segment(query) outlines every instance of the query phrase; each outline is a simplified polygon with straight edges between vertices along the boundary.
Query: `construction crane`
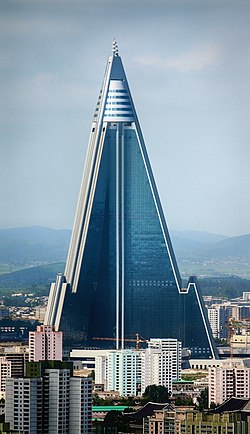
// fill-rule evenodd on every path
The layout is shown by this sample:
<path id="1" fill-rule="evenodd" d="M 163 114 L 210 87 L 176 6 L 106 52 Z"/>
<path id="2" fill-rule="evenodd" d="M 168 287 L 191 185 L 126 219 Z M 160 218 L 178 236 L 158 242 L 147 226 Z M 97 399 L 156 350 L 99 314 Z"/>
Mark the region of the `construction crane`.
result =
<path id="1" fill-rule="evenodd" d="M 136 351 L 139 351 L 140 349 L 140 344 L 142 343 L 146 343 L 149 341 L 141 337 L 140 336 L 137 332 L 136 334 L 135 333 L 136 337 L 135 339 L 131 338 L 118 338 L 100 337 L 94 337 L 91 339 L 96 340 L 114 341 L 135 342 L 136 344 Z"/>
<path id="2" fill-rule="evenodd" d="M 230 358 L 234 357 L 233 356 L 232 339 L 233 335 L 235 331 L 235 322 L 234 318 L 229 318 L 228 323 L 228 335 L 229 339 L 230 353 Z"/>

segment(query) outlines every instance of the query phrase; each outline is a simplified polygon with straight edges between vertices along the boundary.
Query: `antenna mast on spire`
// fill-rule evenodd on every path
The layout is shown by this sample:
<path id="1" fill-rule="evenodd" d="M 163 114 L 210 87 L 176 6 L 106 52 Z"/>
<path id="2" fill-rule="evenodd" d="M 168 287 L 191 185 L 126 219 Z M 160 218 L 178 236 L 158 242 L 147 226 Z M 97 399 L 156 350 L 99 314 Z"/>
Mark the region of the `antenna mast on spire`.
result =
<path id="1" fill-rule="evenodd" d="M 112 52 L 114 56 L 118 56 L 118 45 L 116 40 L 114 38 L 112 45 Z"/>

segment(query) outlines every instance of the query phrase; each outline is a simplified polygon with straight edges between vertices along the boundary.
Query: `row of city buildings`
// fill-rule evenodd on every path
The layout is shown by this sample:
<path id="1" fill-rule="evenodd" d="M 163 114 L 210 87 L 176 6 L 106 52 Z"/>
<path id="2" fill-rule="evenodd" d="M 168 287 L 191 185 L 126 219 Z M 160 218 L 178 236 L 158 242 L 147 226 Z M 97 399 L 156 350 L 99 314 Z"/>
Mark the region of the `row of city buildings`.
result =
<path id="1" fill-rule="evenodd" d="M 246 434 L 249 432 L 250 422 L 250 398 L 242 399 L 231 398 L 214 410 L 207 412 L 200 412 L 191 408 L 177 408 L 171 405 L 166 405 L 154 410 L 152 414 L 143 418 L 143 434 L 218 434 Z"/>
<path id="2" fill-rule="evenodd" d="M 5 410 L 5 419 L 12 430 L 30 433 L 90 433 L 92 416 L 92 384 L 91 379 L 80 375 L 73 370 L 86 368 L 95 371 L 95 391 L 113 392 L 122 397 L 139 396 L 144 392 L 147 386 L 153 384 L 166 386 L 176 397 L 180 391 L 182 396 L 197 397 L 191 384 L 181 380 L 182 345 L 177 339 L 150 339 L 147 343 L 147 348 L 107 350 L 73 350 L 70 354 L 72 362 L 62 362 L 63 354 L 62 347 L 63 339 L 62 332 L 56 331 L 54 326 L 38 326 L 36 331 L 29 334 L 29 350 L 21 345 L 12 349 L 6 346 L 0 358 L 0 388 L 2 395 L 6 399 Z M 206 370 L 208 375 L 209 403 L 219 404 L 232 397 L 245 400 L 250 396 L 250 359 L 229 360 L 207 359 L 189 359 L 189 365 L 194 370 Z M 226 426 L 229 432 L 236 422 L 230 415 L 217 416 L 205 415 L 201 416 L 196 412 L 185 411 L 185 419 L 180 420 L 180 411 L 168 409 L 144 419 L 144 432 L 147 433 L 147 427 L 159 423 L 158 431 L 167 424 L 179 428 L 181 434 L 189 426 L 208 425 Z"/>
<path id="3" fill-rule="evenodd" d="M 204 300 L 207 311 L 210 324 L 214 338 L 230 340 L 232 334 L 247 335 L 247 330 L 249 326 L 250 316 L 250 292 L 243 292 L 242 298 L 232 299 L 234 300 L 217 299 L 213 297 L 209 296 L 204 297 Z"/>
<path id="4" fill-rule="evenodd" d="M 55 331 L 53 327 L 39 326 L 36 332 L 30 332 L 28 349 L 24 346 L 10 348 L 6 347 L 0 359 L 0 388 L 2 396 L 5 400 L 5 421 L 13 431 L 26 434 L 53 433 L 63 434 L 68 433 L 77 434 L 90 434 L 92 429 L 92 382 L 91 378 L 78 376 L 74 376 L 73 362 L 67 361 L 62 361 L 62 333 Z"/>
<path id="5" fill-rule="evenodd" d="M 103 386 L 101 390 L 118 392 L 119 396 L 140 396 L 145 391 L 146 387 L 153 384 L 166 386 L 171 393 L 174 385 L 181 380 L 182 349 L 180 341 L 173 339 L 158 339 L 149 339 L 146 349 L 93 350 L 73 350 L 70 355 L 74 370 L 88 369 L 83 375 L 87 375 L 91 370 L 95 370 L 95 385 Z M 10 377 L 22 378 L 26 376 L 25 362 L 34 363 L 44 361 L 62 361 L 63 357 L 62 346 L 62 332 L 56 331 L 53 326 L 38 326 L 36 332 L 30 332 L 29 339 L 29 351 L 23 346 L 16 347 L 14 351 L 7 347 L 0 358 L 0 389 L 3 396 Z M 208 371 L 209 401 L 218 404 L 232 396 L 246 399 L 250 394 L 250 359 L 228 359 L 224 360 L 208 359 L 204 360 L 190 359 L 189 364 L 193 370 L 203 370 Z"/>
<path id="6" fill-rule="evenodd" d="M 50 361 L 40 362 L 27 362 L 25 369 L 25 376 L 20 378 L 14 377 L 6 379 L 6 384 L 5 421 L 10 424 L 10 428 L 19 432 L 32 434 L 53 433 L 63 434 L 68 433 L 83 433 L 87 434 L 91 433 L 92 419 L 92 382 L 90 378 L 78 377 L 73 376 L 73 366 L 72 362 Z"/>

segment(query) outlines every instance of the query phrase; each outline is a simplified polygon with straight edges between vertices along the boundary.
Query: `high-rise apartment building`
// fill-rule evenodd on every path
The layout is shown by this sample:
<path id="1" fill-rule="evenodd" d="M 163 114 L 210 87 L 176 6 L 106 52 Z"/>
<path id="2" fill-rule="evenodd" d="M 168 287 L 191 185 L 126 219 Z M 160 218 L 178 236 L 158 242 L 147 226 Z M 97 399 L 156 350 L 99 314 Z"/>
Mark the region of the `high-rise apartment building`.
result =
<path id="1" fill-rule="evenodd" d="M 213 336 L 215 337 L 213 338 L 219 338 L 220 334 L 220 306 L 216 306 L 212 307 L 209 307 L 207 308 L 208 316 Z"/>
<path id="2" fill-rule="evenodd" d="M 228 326 L 229 320 L 232 316 L 232 304 L 229 302 L 225 302 L 222 304 L 216 304 L 212 305 L 207 308 L 208 316 L 213 335 L 216 339 L 217 338 L 227 339 L 229 335 L 229 330 Z"/>
<path id="3" fill-rule="evenodd" d="M 4 357 L 0 357 L 0 398 L 4 397 L 5 396 L 5 392 L 6 378 L 10 377 L 11 375 L 11 362 Z"/>
<path id="4" fill-rule="evenodd" d="M 43 391 L 44 413 L 43 427 L 44 433 L 65 433 L 69 432 L 69 412 L 70 380 L 70 376 L 71 374 L 70 369 L 64 368 L 58 369 L 45 369 L 42 377 L 43 379 Z"/>
<path id="5" fill-rule="evenodd" d="M 232 362 L 227 365 L 224 364 L 218 367 L 213 367 L 209 368 L 209 406 L 211 403 L 220 404 L 227 399 L 232 397 L 241 398 L 249 398 L 250 394 L 250 368 L 242 365 L 235 362 Z"/>
<path id="6" fill-rule="evenodd" d="M 146 387 L 153 384 L 160 385 L 167 387 L 169 391 L 172 391 L 172 384 L 173 380 L 179 380 L 181 372 L 181 343 L 176 339 L 150 339 L 147 349 L 141 353 L 141 358 L 142 362 L 141 367 L 141 392 L 144 393 Z"/>
<path id="7" fill-rule="evenodd" d="M 135 396 L 144 393 L 147 386 L 155 384 L 166 386 L 170 392 L 172 389 L 172 380 L 180 380 L 181 366 L 181 343 L 174 339 L 151 339 L 148 344 L 148 348 L 137 351 L 133 349 L 115 350 L 107 351 L 107 354 L 96 356 L 95 373 L 95 382 L 98 384 L 104 384 L 104 391 L 116 391 L 122 396 Z"/>
<path id="8" fill-rule="evenodd" d="M 12 363 L 11 364 L 11 376 L 16 378 L 20 378 L 24 376 L 25 364 L 26 360 L 27 362 L 29 357 L 28 353 L 15 351 L 16 352 L 7 352 L 5 355 L 6 360 L 7 360 Z"/>
<path id="9" fill-rule="evenodd" d="M 42 434 L 42 378 L 7 378 L 6 383 L 5 417 L 6 422 L 10 423 L 10 428 L 15 431 L 30 434 Z"/>
<path id="10" fill-rule="evenodd" d="M 137 396 L 137 386 L 139 358 L 139 354 L 134 350 L 124 349 L 126 350 L 121 350 L 109 352 L 107 356 L 107 390 L 111 390 L 118 391 L 121 396 Z"/>
<path id="11" fill-rule="evenodd" d="M 95 378 L 96 384 L 104 384 L 104 391 L 114 391 L 118 392 L 120 396 L 134 396 L 138 395 L 138 387 L 141 382 L 141 351 L 136 351 L 133 349 L 125 349 L 121 350 L 113 350 L 107 351 L 106 355 L 101 355 L 96 357 Z"/>
<path id="12" fill-rule="evenodd" d="M 172 372 L 173 365 L 172 361 L 173 361 L 171 352 L 165 352 L 159 349 L 155 348 L 149 348 L 142 353 L 141 382 L 141 391 L 143 395 L 147 386 L 154 385 L 161 385 L 167 387 L 170 392 L 172 391 L 173 370 Z"/>
<path id="13" fill-rule="evenodd" d="M 183 346 L 191 349 L 194 358 L 216 357 L 216 350 L 197 281 L 194 277 L 190 277 L 187 287 L 183 287 L 159 197 L 138 119 L 116 42 L 114 42 L 112 54 L 109 58 L 102 87 L 100 91 L 92 124 L 88 150 L 78 204 L 66 266 L 64 274 L 58 275 L 56 282 L 51 287 L 45 321 L 45 325 L 53 325 L 64 332 L 65 342 L 71 346 L 77 343 L 95 344 L 93 337 L 116 338 L 116 349 L 125 347 L 125 338 L 137 333 L 148 339 L 152 336 L 163 338 L 167 336 L 177 339 L 182 342 Z"/>
<path id="14" fill-rule="evenodd" d="M 26 378 L 7 378 L 6 383 L 6 421 L 10 423 L 11 429 L 30 434 L 91 434 L 92 400 L 92 383 L 90 378 L 78 377 L 73 377 L 73 365 L 69 362 L 49 361 L 51 362 L 28 362 L 26 368 Z"/>
<path id="15" fill-rule="evenodd" d="M 232 308 L 232 318 L 234 318 L 236 320 L 245 320 L 245 319 L 249 320 L 250 316 L 250 305 L 238 304 L 234 305 L 233 303 Z"/>
<path id="16" fill-rule="evenodd" d="M 92 433 L 92 382 L 90 378 L 78 377 L 70 377 L 70 388 L 69 411 L 69 434 L 88 434 Z"/>
<path id="17" fill-rule="evenodd" d="M 95 384 L 99 384 L 103 385 L 104 390 L 107 391 L 107 357 L 108 351 L 103 355 L 96 355 L 95 358 Z"/>
<path id="18" fill-rule="evenodd" d="M 160 349 L 162 353 L 171 353 L 172 355 L 172 374 L 173 380 L 179 380 L 181 375 L 181 371 L 182 349 L 182 343 L 177 340 L 178 339 L 164 338 L 151 338 L 148 342 L 148 348 L 156 348 Z"/>
<path id="19" fill-rule="evenodd" d="M 29 332 L 29 361 L 55 360 L 62 360 L 62 331 L 55 331 L 55 326 L 42 325 L 37 327 L 37 331 Z"/>

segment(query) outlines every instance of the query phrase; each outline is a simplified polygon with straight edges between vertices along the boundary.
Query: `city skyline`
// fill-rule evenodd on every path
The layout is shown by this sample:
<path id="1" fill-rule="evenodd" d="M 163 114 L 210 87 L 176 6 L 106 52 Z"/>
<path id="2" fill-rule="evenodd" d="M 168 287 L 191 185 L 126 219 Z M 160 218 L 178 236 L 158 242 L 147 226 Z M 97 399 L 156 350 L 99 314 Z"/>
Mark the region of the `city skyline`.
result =
<path id="1" fill-rule="evenodd" d="M 36 225 L 71 229 L 87 144 L 89 127 L 100 81 L 98 72 L 105 62 L 108 49 L 115 35 L 126 64 L 127 75 L 132 89 L 162 203 L 170 228 L 180 230 L 192 229 L 218 233 L 232 236 L 250 233 L 248 192 L 250 183 L 248 166 L 250 133 L 248 124 L 249 104 L 249 26 L 250 6 L 248 2 L 178 1 L 148 1 L 146 6 L 140 1 L 134 2 L 94 1 L 37 1 L 1 2 L 1 69 L 1 146 L 0 197 L 3 208 L 0 220 L 0 228 Z M 154 121 L 150 127 L 148 121 L 153 112 Z"/>

